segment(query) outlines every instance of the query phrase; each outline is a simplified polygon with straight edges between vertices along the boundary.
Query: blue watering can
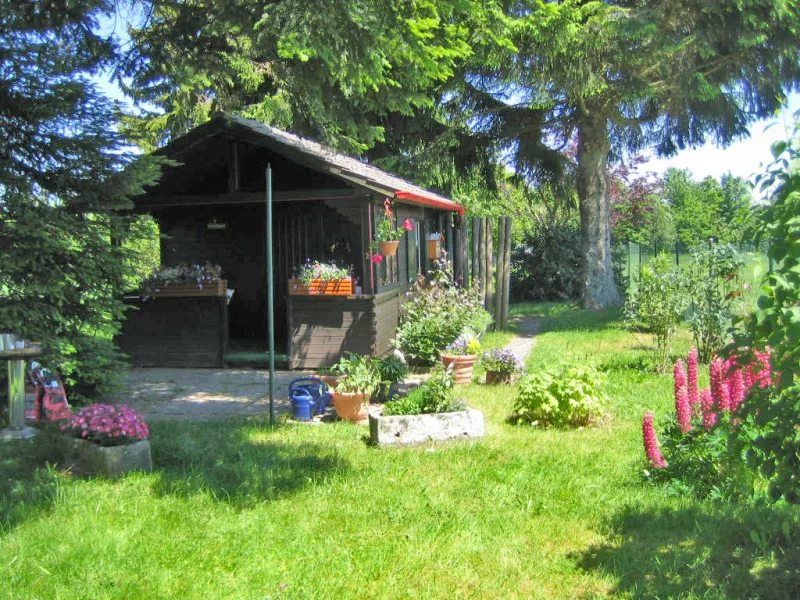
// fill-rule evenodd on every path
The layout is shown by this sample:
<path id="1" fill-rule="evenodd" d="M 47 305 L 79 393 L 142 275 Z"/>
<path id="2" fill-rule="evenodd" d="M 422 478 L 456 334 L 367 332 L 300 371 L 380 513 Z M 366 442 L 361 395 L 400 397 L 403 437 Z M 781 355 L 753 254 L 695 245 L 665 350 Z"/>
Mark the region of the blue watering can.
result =
<path id="1" fill-rule="evenodd" d="M 310 421 L 315 414 L 324 414 L 330 401 L 331 396 L 324 382 L 316 378 L 301 378 L 292 381 L 289 386 L 289 394 L 292 405 L 293 412 L 293 416 L 296 420 L 303 421 Z"/>

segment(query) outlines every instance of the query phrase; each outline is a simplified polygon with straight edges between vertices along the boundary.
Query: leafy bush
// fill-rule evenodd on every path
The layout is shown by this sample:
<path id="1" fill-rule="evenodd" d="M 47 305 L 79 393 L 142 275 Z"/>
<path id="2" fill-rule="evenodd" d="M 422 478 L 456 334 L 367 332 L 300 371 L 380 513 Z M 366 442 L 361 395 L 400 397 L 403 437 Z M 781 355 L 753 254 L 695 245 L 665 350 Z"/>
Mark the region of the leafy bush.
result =
<path id="1" fill-rule="evenodd" d="M 468 328 L 481 327 L 475 334 L 481 334 L 492 317 L 484 310 L 476 291 L 457 286 L 453 281 L 452 266 L 445 260 L 439 260 L 430 282 L 426 281 L 424 275 L 419 275 L 408 298 L 401 308 L 401 318 L 394 344 L 405 356 L 410 363 L 421 365 L 431 365 L 436 363 L 442 350 L 457 339 Z"/>
<path id="2" fill-rule="evenodd" d="M 335 393 L 357 393 L 372 394 L 377 391 L 381 383 L 381 376 L 378 366 L 378 362 L 370 357 L 348 352 L 332 368 L 333 372 L 341 376 L 335 388 Z"/>
<path id="3" fill-rule="evenodd" d="M 440 365 L 433 373 L 426 383 L 413 390 L 403 397 L 388 402 L 384 407 L 382 414 L 386 416 L 401 415 L 432 414 L 465 410 L 467 406 L 465 399 L 455 397 L 455 387 L 452 374 L 448 372 Z"/>
<path id="4" fill-rule="evenodd" d="M 570 427 L 591 425 L 599 420 L 604 414 L 605 395 L 601 390 L 603 377 L 595 367 L 590 365 L 561 365 L 548 368 L 522 378 L 518 384 L 518 394 L 514 402 L 511 421 L 543 426 Z"/>
<path id="5" fill-rule="evenodd" d="M 745 453 L 749 465 L 769 481 L 769 492 L 772 499 L 784 498 L 791 503 L 800 503 L 800 471 L 797 466 L 800 455 L 800 432 L 797 428 L 797 415 L 800 404 L 800 216 L 800 128 L 796 128 L 793 142 L 777 142 L 772 149 L 776 161 L 760 180 L 762 189 L 773 190 L 772 204 L 759 214 L 759 230 L 757 242 L 769 241 L 768 254 L 775 267 L 766 278 L 756 311 L 751 318 L 739 318 L 736 322 L 738 326 L 732 347 L 743 346 L 762 349 L 769 345 L 772 349 L 772 367 L 775 374 L 774 390 L 762 388 L 748 400 L 740 428 L 732 439 L 731 453 Z"/>
<path id="6" fill-rule="evenodd" d="M 739 275 L 743 264 L 743 259 L 731 244 L 721 244 L 710 247 L 702 246 L 692 251 L 693 262 L 689 268 L 689 286 L 691 290 L 687 321 L 691 329 L 701 362 L 708 363 L 713 351 L 724 346 L 736 303 L 741 301 L 743 294 Z"/>
<path id="7" fill-rule="evenodd" d="M 674 334 L 688 306 L 687 279 L 685 272 L 671 262 L 670 257 L 662 253 L 642 268 L 641 276 L 637 287 L 630 292 L 624 307 L 624 322 L 630 329 L 644 329 L 653 333 L 655 337 L 655 361 L 657 370 L 663 370 L 668 367 Z"/>
<path id="8" fill-rule="evenodd" d="M 579 218 L 556 216 L 535 223 L 530 231 L 523 235 L 519 246 L 513 249 L 511 256 L 511 268 L 510 293 L 513 301 L 577 300 L 581 293 L 581 240 Z"/>

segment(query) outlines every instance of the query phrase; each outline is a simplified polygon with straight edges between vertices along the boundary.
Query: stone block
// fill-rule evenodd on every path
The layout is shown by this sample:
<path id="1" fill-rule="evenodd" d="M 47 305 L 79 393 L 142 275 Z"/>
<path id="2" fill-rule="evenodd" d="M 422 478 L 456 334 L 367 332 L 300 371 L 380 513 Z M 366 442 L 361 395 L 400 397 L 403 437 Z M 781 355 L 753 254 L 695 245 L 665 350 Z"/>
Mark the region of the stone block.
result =
<path id="1" fill-rule="evenodd" d="M 435 414 L 384 416 L 370 414 L 369 419 L 371 441 L 379 445 L 410 445 L 436 441 L 475 438 L 483 438 L 485 430 L 483 414 L 479 410 L 469 409 L 465 411 Z"/>

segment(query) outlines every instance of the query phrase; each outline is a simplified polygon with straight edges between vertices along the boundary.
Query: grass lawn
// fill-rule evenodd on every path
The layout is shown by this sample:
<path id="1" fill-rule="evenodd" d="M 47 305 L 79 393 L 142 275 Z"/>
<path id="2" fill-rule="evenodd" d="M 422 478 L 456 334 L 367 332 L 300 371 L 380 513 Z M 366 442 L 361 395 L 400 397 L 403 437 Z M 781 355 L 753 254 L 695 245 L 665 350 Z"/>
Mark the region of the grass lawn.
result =
<path id="1" fill-rule="evenodd" d="M 152 424 L 154 473 L 132 475 L 117 481 L 75 479 L 44 465 L 45 445 L 0 446 L 0 598 L 294 598 L 800 598 L 800 556 L 797 513 L 787 509 L 734 507 L 674 497 L 642 481 L 641 415 L 648 408 L 663 416 L 671 410 L 671 378 L 642 371 L 647 340 L 619 329 L 614 311 L 590 313 L 558 305 L 515 306 L 514 314 L 538 314 L 545 317 L 528 369 L 563 360 L 594 360 L 607 372 L 611 421 L 600 429 L 545 431 L 506 424 L 514 389 L 473 385 L 465 389 L 470 401 L 487 416 L 487 436 L 482 442 L 383 450 L 365 444 L 366 427 L 345 423 L 270 427 L 261 421 Z M 678 340 L 681 352 L 689 348 L 688 338 Z"/>

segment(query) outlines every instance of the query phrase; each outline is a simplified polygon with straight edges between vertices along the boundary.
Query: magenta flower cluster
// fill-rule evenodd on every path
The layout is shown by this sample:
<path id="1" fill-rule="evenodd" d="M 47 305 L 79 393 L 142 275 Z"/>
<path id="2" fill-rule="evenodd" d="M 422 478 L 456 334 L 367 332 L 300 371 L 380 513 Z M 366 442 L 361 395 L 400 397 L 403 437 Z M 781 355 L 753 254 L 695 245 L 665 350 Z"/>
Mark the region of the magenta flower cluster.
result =
<path id="1" fill-rule="evenodd" d="M 751 390 L 757 387 L 769 387 L 773 382 L 769 348 L 765 352 L 754 351 L 755 361 L 742 368 L 737 356 L 732 356 L 724 360 L 717 357 L 712 360 L 710 366 L 710 387 L 698 390 L 698 352 L 693 347 L 687 357 L 687 364 L 681 358 L 674 364 L 674 394 L 677 425 L 682 433 L 688 433 L 694 429 L 692 422 L 694 416 L 698 416 L 704 431 L 711 431 L 720 421 L 720 416 L 735 414 Z M 649 412 L 644 415 L 643 428 L 645 452 L 652 467 L 661 468 L 667 464 L 661 455 L 653 426 L 653 415 Z"/>
<path id="2" fill-rule="evenodd" d="M 114 406 L 105 404 L 94 404 L 83 408 L 73 414 L 67 422 L 61 426 L 61 431 L 67 431 L 75 437 L 82 438 L 105 446 L 120 445 L 149 438 L 149 430 L 141 415 L 136 411 L 125 405 Z"/>

